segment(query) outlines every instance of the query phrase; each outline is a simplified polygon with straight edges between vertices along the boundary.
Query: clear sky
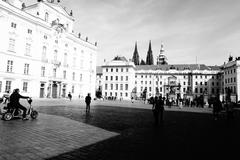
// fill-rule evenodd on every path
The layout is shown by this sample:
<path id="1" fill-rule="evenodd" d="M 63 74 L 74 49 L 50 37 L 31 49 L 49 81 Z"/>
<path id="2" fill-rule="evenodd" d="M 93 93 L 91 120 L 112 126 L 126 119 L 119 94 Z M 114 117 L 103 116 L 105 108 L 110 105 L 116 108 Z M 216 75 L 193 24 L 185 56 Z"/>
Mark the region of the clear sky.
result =
<path id="1" fill-rule="evenodd" d="M 220 65 L 227 60 L 230 53 L 233 57 L 240 56 L 240 0 L 61 0 L 61 5 L 66 7 L 68 11 L 73 10 L 73 15 L 75 18 L 75 33 L 80 32 L 84 37 L 88 36 L 91 42 L 97 41 L 99 49 L 97 65 L 101 65 L 106 58 L 107 62 L 117 55 L 124 56 L 128 59 L 132 58 L 135 42 L 137 42 L 140 58 L 146 60 L 146 58 L 149 42 L 151 39 L 154 59 L 154 63 L 156 63 L 156 58 L 159 53 L 161 43 L 164 43 L 165 54 L 170 64 L 192 64 L 196 62 L 209 65 Z M 25 0 L 27 5 L 37 2 L 37 0 Z"/>

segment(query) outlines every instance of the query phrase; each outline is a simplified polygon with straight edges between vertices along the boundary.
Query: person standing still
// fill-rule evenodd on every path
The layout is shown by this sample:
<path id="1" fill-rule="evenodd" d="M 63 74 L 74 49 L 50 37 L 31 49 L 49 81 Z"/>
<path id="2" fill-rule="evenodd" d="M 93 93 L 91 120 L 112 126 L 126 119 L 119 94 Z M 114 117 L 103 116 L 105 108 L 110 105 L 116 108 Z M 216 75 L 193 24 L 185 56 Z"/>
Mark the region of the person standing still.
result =
<path id="1" fill-rule="evenodd" d="M 89 92 L 88 94 L 85 98 L 86 108 L 86 112 L 89 113 L 90 111 L 90 109 L 91 97 Z"/>

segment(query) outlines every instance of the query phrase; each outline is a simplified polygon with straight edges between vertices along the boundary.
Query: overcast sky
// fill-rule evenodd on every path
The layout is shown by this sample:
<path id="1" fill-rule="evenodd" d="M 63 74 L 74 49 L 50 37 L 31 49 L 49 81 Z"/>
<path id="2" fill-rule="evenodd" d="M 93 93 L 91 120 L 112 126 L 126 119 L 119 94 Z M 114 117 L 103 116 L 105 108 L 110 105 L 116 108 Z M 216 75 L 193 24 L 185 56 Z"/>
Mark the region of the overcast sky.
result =
<path id="1" fill-rule="evenodd" d="M 230 53 L 233 57 L 240 56 L 240 0 L 61 0 L 61 5 L 66 7 L 68 11 L 73 10 L 73 15 L 75 19 L 75 33 L 81 32 L 84 37 L 88 36 L 90 41 L 94 42 L 97 41 L 99 49 L 97 65 L 101 65 L 106 58 L 107 62 L 117 55 L 124 56 L 128 59 L 132 58 L 135 42 L 137 42 L 140 58 L 146 60 L 146 58 L 149 42 L 151 39 L 154 59 L 154 63 L 156 63 L 156 58 L 159 53 L 161 43 L 164 43 L 165 54 L 170 64 L 192 64 L 196 62 L 209 65 L 220 65 L 227 60 Z M 28 5 L 37 2 L 37 0 L 24 0 Z"/>

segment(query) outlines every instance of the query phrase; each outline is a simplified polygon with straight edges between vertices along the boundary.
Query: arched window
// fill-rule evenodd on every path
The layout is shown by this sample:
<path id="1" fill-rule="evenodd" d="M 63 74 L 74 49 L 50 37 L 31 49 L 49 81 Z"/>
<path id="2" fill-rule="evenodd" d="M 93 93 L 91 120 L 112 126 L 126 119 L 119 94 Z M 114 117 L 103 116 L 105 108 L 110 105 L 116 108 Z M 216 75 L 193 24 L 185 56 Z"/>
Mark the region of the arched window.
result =
<path id="1" fill-rule="evenodd" d="M 46 11 L 45 16 L 45 21 L 48 22 L 49 15 Z"/>

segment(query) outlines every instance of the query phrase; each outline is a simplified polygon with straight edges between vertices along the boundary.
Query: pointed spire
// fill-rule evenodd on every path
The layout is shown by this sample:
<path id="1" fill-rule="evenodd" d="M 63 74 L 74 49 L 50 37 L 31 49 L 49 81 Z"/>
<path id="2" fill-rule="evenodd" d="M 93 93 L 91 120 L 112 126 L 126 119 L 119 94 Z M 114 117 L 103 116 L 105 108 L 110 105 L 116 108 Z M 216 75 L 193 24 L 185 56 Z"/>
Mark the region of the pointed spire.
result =
<path id="1" fill-rule="evenodd" d="M 164 54 L 164 50 L 165 52 L 163 45 L 163 43 L 161 43 L 160 53 L 158 57 L 157 58 L 157 64 L 159 65 L 163 65 L 168 64 L 167 61 L 167 59 L 165 55 Z"/>
<path id="2" fill-rule="evenodd" d="M 151 46 L 151 41 L 150 39 L 148 51 L 147 53 L 146 64 L 147 65 L 153 65 L 154 64 L 153 59 L 152 51 Z"/>
<path id="3" fill-rule="evenodd" d="M 140 64 L 139 60 L 139 56 L 137 46 L 137 42 L 135 42 L 135 47 L 132 60 L 133 61 L 135 65 L 139 65 Z"/>

